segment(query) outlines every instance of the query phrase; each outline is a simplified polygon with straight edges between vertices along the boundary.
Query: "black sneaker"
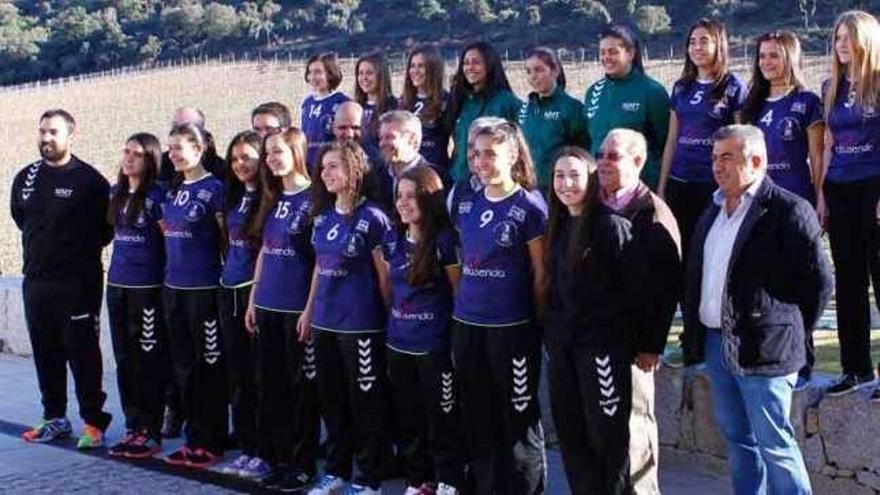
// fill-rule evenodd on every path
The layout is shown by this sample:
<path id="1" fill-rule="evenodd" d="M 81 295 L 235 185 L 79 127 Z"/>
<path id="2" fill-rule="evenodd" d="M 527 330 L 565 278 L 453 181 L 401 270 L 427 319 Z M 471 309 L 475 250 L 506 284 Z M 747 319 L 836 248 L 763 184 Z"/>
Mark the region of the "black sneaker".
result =
<path id="1" fill-rule="evenodd" d="M 161 434 L 163 438 L 170 439 L 181 437 L 183 423 L 181 415 L 177 410 L 170 408 L 166 408 L 163 420 L 163 426 L 162 424 Z"/>
<path id="2" fill-rule="evenodd" d="M 870 385 L 874 382 L 874 378 L 873 374 L 868 374 L 860 376 L 854 374 L 846 373 L 845 372 L 837 382 L 826 389 L 826 394 L 829 396 L 841 396 L 855 391 Z"/>
<path id="3" fill-rule="evenodd" d="M 291 471 L 287 471 L 284 475 L 280 482 L 273 486 L 273 488 L 284 493 L 303 493 L 311 484 L 311 477 L 307 474 L 303 472 Z"/>

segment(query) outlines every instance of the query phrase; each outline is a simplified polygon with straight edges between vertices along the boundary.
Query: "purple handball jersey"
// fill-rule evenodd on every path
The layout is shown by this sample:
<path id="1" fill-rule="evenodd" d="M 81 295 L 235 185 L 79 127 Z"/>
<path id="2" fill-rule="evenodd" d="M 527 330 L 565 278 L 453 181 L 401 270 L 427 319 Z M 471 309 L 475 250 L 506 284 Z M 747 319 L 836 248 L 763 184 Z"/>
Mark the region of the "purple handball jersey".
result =
<path id="1" fill-rule="evenodd" d="M 533 318 L 532 266 L 527 243 L 543 236 L 547 219 L 547 206 L 540 194 L 532 194 L 522 188 L 518 188 L 504 199 L 488 199 L 484 190 L 460 201 L 457 206 L 456 225 L 459 232 L 462 257 L 462 275 L 455 303 L 453 318 L 464 323 L 485 326 L 506 326 L 524 323 Z"/>
<path id="2" fill-rule="evenodd" d="M 795 91 L 777 99 L 768 99 L 759 113 L 754 124 L 764 132 L 768 155 L 768 173 L 775 183 L 811 202 L 816 199 L 810 171 L 808 129 L 814 124 L 822 121 L 822 106 L 818 95 L 808 91 Z"/>
<path id="3" fill-rule="evenodd" d="M 301 128 L 307 139 L 308 146 L 307 157 L 307 164 L 310 170 L 314 170 L 316 166 L 315 161 L 322 146 L 334 140 L 332 126 L 336 110 L 339 105 L 349 100 L 347 96 L 337 91 L 320 98 L 313 95 L 308 96 L 303 103 L 301 109 Z"/>
<path id="4" fill-rule="evenodd" d="M 119 212 L 114 229 L 113 251 L 108 272 L 107 283 L 114 286 L 135 288 L 148 287 L 158 287 L 162 285 L 165 260 L 163 238 L 160 222 L 162 218 L 162 203 L 166 192 L 159 185 L 153 185 L 147 190 L 144 200 L 143 208 L 131 224 L 126 225 L 125 219 L 131 199 L 130 195 L 127 203 Z M 111 192 L 111 198 L 115 191 L 115 187 Z"/>
<path id="5" fill-rule="evenodd" d="M 449 106 L 450 94 L 444 90 L 442 97 L 442 101 L 439 114 L 429 121 L 422 121 L 422 140 L 419 152 L 428 162 L 434 165 L 444 178 L 449 177 L 449 169 L 450 157 L 448 151 L 450 136 L 450 130 L 445 121 L 446 113 Z M 412 108 L 406 109 L 421 117 L 428 103 L 427 98 L 417 97 L 413 103 Z"/>
<path id="6" fill-rule="evenodd" d="M 389 220 L 380 208 L 368 201 L 363 201 L 349 215 L 342 215 L 332 207 L 315 216 L 312 240 L 316 256 L 317 284 L 311 325 L 322 330 L 341 332 L 383 332 L 385 325 L 385 307 L 380 291 L 373 255 L 374 250 L 380 249 L 389 229 Z"/>
<path id="7" fill-rule="evenodd" d="M 226 223 L 228 234 L 228 246 L 221 275 L 221 285 L 228 288 L 239 287 L 249 285 L 253 280 L 255 264 L 259 247 L 252 244 L 245 232 L 247 216 L 256 203 L 257 193 L 253 191 L 246 191 L 236 206 L 226 212 Z"/>
<path id="8" fill-rule="evenodd" d="M 311 230 L 309 188 L 294 193 L 286 192 L 281 195 L 264 223 L 263 235 L 261 271 L 254 297 L 254 304 L 263 309 L 285 312 L 302 312 L 307 302 L 314 263 L 314 253 L 311 243 Z"/>
<path id="9" fill-rule="evenodd" d="M 833 143 L 830 163 L 828 167 L 826 179 L 832 182 L 847 182 L 865 179 L 880 175 L 880 108 L 860 105 L 856 101 L 855 94 L 851 89 L 850 83 L 846 79 L 842 79 L 839 85 L 837 95 L 827 123 L 832 135 Z"/>
<path id="10" fill-rule="evenodd" d="M 166 252 L 165 285 L 172 288 L 189 289 L 216 288 L 219 282 L 221 268 L 219 248 L 221 235 L 217 215 L 223 212 L 223 184 L 209 173 L 201 178 L 191 181 L 184 181 L 177 189 L 168 192 L 163 206 L 165 246 Z"/>
<path id="11" fill-rule="evenodd" d="M 408 282 L 415 243 L 396 230 L 389 231 L 383 251 L 385 258 L 389 265 L 393 296 L 387 329 L 387 345 L 393 349 L 409 353 L 425 353 L 449 349 L 449 329 L 453 304 L 451 287 L 445 271 L 446 267 L 459 265 L 455 233 L 450 229 L 438 233 L 434 251 L 440 268 L 431 282 L 423 286 L 413 287 Z"/>
<path id="12" fill-rule="evenodd" d="M 711 99 L 715 83 L 696 81 L 686 87 L 680 81 L 674 85 L 671 105 L 678 122 L 678 133 L 675 152 L 670 171 L 671 176 L 684 181 L 707 183 L 713 182 L 711 167 L 711 156 L 713 144 L 712 136 L 717 129 L 734 122 L 734 114 L 740 111 L 746 93 L 744 84 L 737 76 L 730 76 L 720 99 Z"/>

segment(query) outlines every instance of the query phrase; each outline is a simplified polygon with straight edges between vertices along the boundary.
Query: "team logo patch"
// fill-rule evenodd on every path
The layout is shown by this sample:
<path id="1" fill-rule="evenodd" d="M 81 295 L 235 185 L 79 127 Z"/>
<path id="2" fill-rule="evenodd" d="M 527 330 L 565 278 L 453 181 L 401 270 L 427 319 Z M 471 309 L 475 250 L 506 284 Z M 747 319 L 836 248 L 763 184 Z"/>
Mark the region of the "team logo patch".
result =
<path id="1" fill-rule="evenodd" d="M 793 113 L 806 114 L 807 109 L 806 107 L 806 103 L 802 102 L 794 102 L 791 107 L 791 112 Z"/>
<path id="2" fill-rule="evenodd" d="M 355 230 L 359 232 L 368 233 L 369 231 L 369 224 L 368 220 L 360 219 L 357 224 L 355 228 Z"/>
<path id="3" fill-rule="evenodd" d="M 208 202 L 210 201 L 213 196 L 213 192 L 209 190 L 205 189 L 200 189 L 197 194 L 197 198 L 203 201 Z"/>
<path id="4" fill-rule="evenodd" d="M 347 257 L 353 258 L 358 256 L 361 252 L 363 248 L 366 244 L 364 237 L 359 233 L 356 232 L 349 235 L 346 244 L 346 246 L 343 251 L 343 255 Z"/>
<path id="5" fill-rule="evenodd" d="M 288 233 L 293 234 L 297 234 L 301 232 L 302 228 L 301 226 L 304 221 L 304 215 L 299 210 L 293 217 L 287 228 Z"/>
<path id="6" fill-rule="evenodd" d="M 800 121 L 792 117 L 785 117 L 779 122 L 778 127 L 779 134 L 782 139 L 786 141 L 792 141 L 796 139 L 801 129 Z"/>
<path id="7" fill-rule="evenodd" d="M 505 220 L 498 223 L 494 228 L 494 232 L 496 236 L 495 241 L 498 245 L 505 248 L 509 248 L 515 243 L 518 233 L 517 225 L 513 222 L 508 220 Z"/>
<path id="8" fill-rule="evenodd" d="M 186 220 L 190 222 L 197 222 L 205 216 L 206 212 L 206 208 L 202 203 L 197 201 L 192 201 L 186 212 Z"/>
<path id="9" fill-rule="evenodd" d="M 526 215 L 526 211 L 520 207 L 513 205 L 515 206 L 511 206 L 508 212 L 507 217 L 515 220 L 521 223 L 525 221 Z"/>

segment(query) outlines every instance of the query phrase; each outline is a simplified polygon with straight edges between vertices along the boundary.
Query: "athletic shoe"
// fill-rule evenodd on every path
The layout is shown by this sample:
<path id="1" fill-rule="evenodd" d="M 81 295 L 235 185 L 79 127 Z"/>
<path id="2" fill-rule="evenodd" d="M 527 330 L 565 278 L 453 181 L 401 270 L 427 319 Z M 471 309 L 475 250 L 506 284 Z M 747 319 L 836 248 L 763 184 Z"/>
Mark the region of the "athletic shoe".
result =
<path id="1" fill-rule="evenodd" d="M 404 495 L 421 495 L 421 493 L 420 488 L 419 488 L 412 486 L 407 486 L 406 491 L 405 489 Z"/>
<path id="2" fill-rule="evenodd" d="M 36 443 L 45 443 L 69 437 L 72 432 L 72 428 L 68 419 L 64 418 L 55 418 L 42 421 L 31 429 L 21 434 L 24 441 Z"/>
<path id="3" fill-rule="evenodd" d="M 880 402 L 880 388 L 875 388 L 872 392 L 870 398 L 870 400 L 876 402 Z"/>
<path id="4" fill-rule="evenodd" d="M 328 474 L 325 474 L 308 493 L 308 495 L 334 495 L 340 492 L 344 487 L 344 481 L 340 477 Z"/>
<path id="5" fill-rule="evenodd" d="M 245 476 L 239 473 L 246 469 L 249 461 L 251 460 L 251 457 L 245 454 L 241 454 L 235 459 L 232 462 L 225 465 L 221 468 L 221 472 L 228 474 L 240 476 Z"/>
<path id="6" fill-rule="evenodd" d="M 141 432 L 133 439 L 124 455 L 126 458 L 137 459 L 145 459 L 153 456 L 161 451 L 161 447 L 158 438 L 145 432 Z"/>
<path id="7" fill-rule="evenodd" d="M 427 483 L 422 483 L 419 487 L 409 486 L 405 489 L 404 495 L 435 495 L 435 490 L 433 484 Z"/>
<path id="8" fill-rule="evenodd" d="M 187 446 L 185 445 L 165 457 L 165 462 L 171 465 L 179 466 L 183 466 L 187 464 L 189 458 L 193 451 Z"/>
<path id="9" fill-rule="evenodd" d="M 204 469 L 222 461 L 223 459 L 222 455 L 215 454 L 204 448 L 199 448 L 193 449 L 187 459 L 186 466 L 196 469 Z"/>
<path id="10" fill-rule="evenodd" d="M 178 411 L 169 407 L 165 409 L 165 410 L 161 432 L 162 438 L 171 439 L 180 437 L 181 435 L 183 423 L 182 418 Z"/>
<path id="11" fill-rule="evenodd" d="M 458 491 L 455 487 L 451 485 L 447 485 L 446 483 L 440 483 L 437 487 L 437 491 L 433 493 L 436 495 L 458 495 Z"/>
<path id="12" fill-rule="evenodd" d="M 130 445 L 135 438 L 135 435 L 133 431 L 129 430 L 125 434 L 121 441 L 113 445 L 108 448 L 108 455 L 116 457 L 124 457 L 128 450 Z"/>
<path id="13" fill-rule="evenodd" d="M 240 477 L 251 479 L 263 479 L 270 475 L 273 471 L 269 464 L 262 459 L 256 456 L 248 459 L 248 462 L 237 473 Z"/>
<path id="14" fill-rule="evenodd" d="M 844 373 L 837 382 L 826 389 L 826 394 L 829 396 L 838 396 L 847 394 L 868 386 L 874 382 L 874 377 L 872 373 L 860 376 L 848 373 Z"/>
<path id="15" fill-rule="evenodd" d="M 348 487 L 344 495 L 381 495 L 381 489 L 374 489 L 360 484 L 352 483 Z"/>
<path id="16" fill-rule="evenodd" d="M 275 484 L 273 488 L 284 493 L 302 493 L 309 485 L 311 481 L 311 477 L 307 474 L 303 472 L 293 471 L 286 471 L 279 483 Z"/>
<path id="17" fill-rule="evenodd" d="M 436 490 L 435 495 L 459 495 L 458 490 L 454 486 L 444 483 L 439 483 Z"/>
<path id="18" fill-rule="evenodd" d="M 103 432 L 98 428 L 89 424 L 85 424 L 83 431 L 78 440 L 77 445 L 77 449 L 87 449 L 98 448 L 104 445 L 103 438 Z"/>

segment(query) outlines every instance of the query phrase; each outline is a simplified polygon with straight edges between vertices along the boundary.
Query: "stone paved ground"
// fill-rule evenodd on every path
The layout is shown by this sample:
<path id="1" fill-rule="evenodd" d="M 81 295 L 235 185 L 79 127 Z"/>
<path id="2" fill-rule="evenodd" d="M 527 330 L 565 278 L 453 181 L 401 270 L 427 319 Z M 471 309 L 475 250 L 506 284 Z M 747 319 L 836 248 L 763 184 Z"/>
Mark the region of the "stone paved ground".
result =
<path id="1" fill-rule="evenodd" d="M 198 473 L 166 467 L 159 459 L 137 465 L 108 458 L 103 451 L 86 454 L 75 451 L 72 439 L 59 446 L 33 445 L 22 442 L 18 437 L 24 426 L 38 419 L 41 411 L 35 373 L 32 362 L 27 359 L 0 354 L 0 459 L 0 493 L 62 493 L 145 494 L 171 493 L 202 494 L 255 492 L 255 487 L 224 476 L 216 472 Z M 712 475 L 695 471 L 686 458 L 661 462 L 661 487 L 666 495 L 722 495 L 730 493 L 729 482 Z M 122 436 L 122 416 L 119 408 L 114 376 L 107 374 L 105 378 L 105 390 L 108 394 L 107 409 L 115 415 L 107 435 L 109 443 Z M 561 495 L 569 493 L 565 480 L 558 451 L 551 449 L 548 453 L 549 471 L 548 494 Z M 384 493 L 394 495 L 402 493 L 404 487 L 399 479 L 383 484 Z M 76 415 L 76 402 L 72 399 L 68 415 L 74 425 L 75 434 L 82 427 Z M 165 451 L 170 451 L 180 445 L 178 441 L 164 444 Z M 75 397 L 71 388 L 69 395 Z"/>

